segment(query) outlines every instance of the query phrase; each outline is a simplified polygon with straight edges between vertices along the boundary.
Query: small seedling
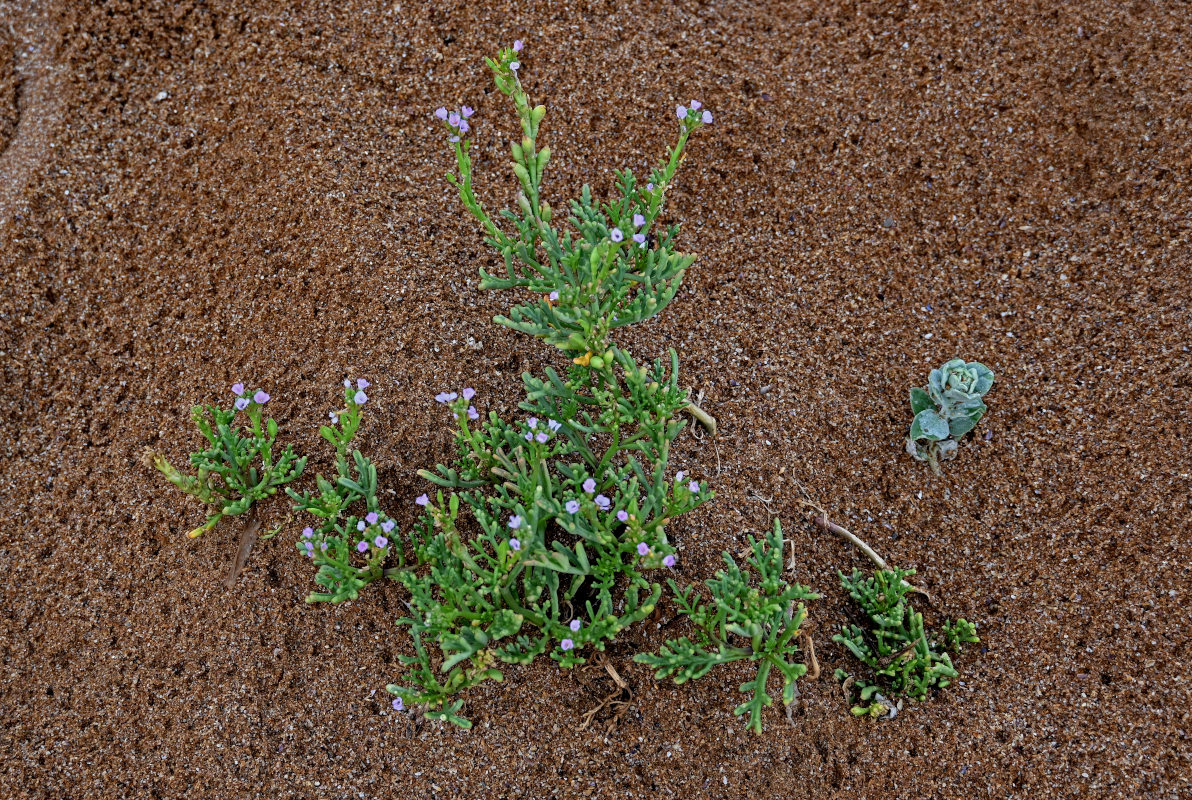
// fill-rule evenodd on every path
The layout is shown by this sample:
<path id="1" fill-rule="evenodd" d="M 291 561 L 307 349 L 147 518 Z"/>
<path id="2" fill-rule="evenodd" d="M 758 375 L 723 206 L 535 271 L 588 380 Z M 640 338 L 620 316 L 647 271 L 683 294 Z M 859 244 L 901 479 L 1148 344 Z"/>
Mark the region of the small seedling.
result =
<path id="1" fill-rule="evenodd" d="M 846 625 L 832 640 L 843 645 L 873 672 L 873 681 L 853 679 L 843 670 L 837 670 L 834 677 L 846 684 L 846 694 L 850 686 L 858 691 L 859 702 L 851 708 L 854 715 L 893 718 L 902 704 L 894 698 L 905 697 L 913 701 L 923 700 L 933 688 L 945 688 L 958 674 L 947 651 L 959 652 L 964 644 L 978 642 L 975 626 L 963 619 L 944 622 L 941 640 L 927 635 L 921 613 L 914 610 L 908 598 L 914 589 L 905 579 L 915 571 L 896 568 L 891 570 L 876 570 L 870 578 L 857 569 L 851 576 L 840 575 L 843 586 L 868 618 L 868 626 Z"/>
<path id="2" fill-rule="evenodd" d="M 401 545 L 391 538 L 396 524 L 381 511 L 377 497 L 376 467 L 357 449 L 349 455 L 348 448 L 357 432 L 361 421 L 360 408 L 369 400 L 364 390 L 370 385 L 367 380 L 359 379 L 354 387 L 350 381 L 344 381 L 344 409 L 329 413 L 331 424 L 320 428 L 321 435 L 336 448 L 336 474 L 334 482 L 319 474 L 317 478 L 318 493 L 299 493 L 287 487 L 288 495 L 296 501 L 295 511 L 311 513 L 317 520 L 316 525 L 305 528 L 296 545 L 301 554 L 312 559 L 318 570 L 315 581 L 327 591 L 311 593 L 306 599 L 307 603 L 322 602 L 338 603 L 357 598 L 360 590 L 386 573 L 384 562 L 392 553 L 397 555 L 399 568 L 404 563 Z M 352 510 L 353 505 L 363 502 L 363 510 Z"/>
<path id="3" fill-rule="evenodd" d="M 262 408 L 271 397 L 261 389 L 249 394 L 242 383 L 231 387 L 236 396 L 232 408 L 225 410 L 214 405 L 193 407 L 193 420 L 210 445 L 208 449 L 191 454 L 190 461 L 197 471 L 197 476 L 180 473 L 159 453 L 146 451 L 146 461 L 165 475 L 170 482 L 215 509 L 205 523 L 187 534 L 192 539 L 212 529 L 225 517 L 245 513 L 256 502 L 276 494 L 278 487 L 300 478 L 305 467 L 306 457 L 297 458 L 288 445 L 275 460 L 274 447 L 278 429 L 275 420 L 270 418 L 262 424 Z M 247 414 L 249 426 L 236 429 L 233 424 L 238 413 Z"/>
<path id="4" fill-rule="evenodd" d="M 973 429 L 988 409 L 982 399 L 994 382 L 994 373 L 980 363 L 955 359 L 930 372 L 926 387 L 910 389 L 910 401 L 914 417 L 906 445 L 907 452 L 917 460 L 929 462 L 934 473 L 940 474 L 939 461 L 953 458 L 957 453 L 959 439 Z"/>
<path id="5" fill-rule="evenodd" d="M 712 595 L 712 603 L 704 603 L 691 587 L 681 592 L 673 580 L 669 581 L 681 613 L 689 617 L 694 627 L 693 638 L 684 637 L 664 643 L 657 655 L 646 653 L 635 656 L 635 661 L 657 668 L 656 676 L 659 680 L 670 677 L 678 684 L 705 676 L 714 666 L 746 659 L 756 662 L 758 669 L 754 680 L 739 687 L 751 698 L 733 710 L 736 715 L 748 714 L 748 728 L 758 733 L 762 731 L 761 710 L 774 702 L 765 689 L 771 668 L 777 669 L 783 677 L 783 704 L 789 707 L 796 695 L 796 681 L 807 672 L 807 664 L 795 662 L 799 649 L 797 640 L 807 612 L 802 601 L 820 598 L 805 586 L 788 583 L 783 576 L 783 541 L 780 524 L 776 519 L 773 530 L 764 540 L 748 539 L 753 553 L 747 561 L 757 573 L 756 586 L 752 585 L 748 569 L 742 570 L 727 551 L 723 557 L 727 567 L 706 583 Z"/>
<path id="6" fill-rule="evenodd" d="M 620 631 L 652 613 L 662 589 L 646 572 L 675 565 L 675 550 L 665 534 L 668 523 L 713 497 L 704 483 L 668 471 L 670 445 L 686 424 L 678 416 L 689 402 L 677 379 L 678 354 L 642 366 L 611 340 L 615 329 L 653 317 L 672 301 L 694 256 L 675 251 L 676 226 L 661 228 L 657 221 L 689 135 L 712 119 L 696 102 L 678 109 L 679 143 L 642 186 L 628 169 L 617 173 L 617 199 L 599 205 L 586 185 L 570 207 L 569 229 L 562 232 L 540 190 L 551 150 L 537 145 L 546 108 L 531 105 L 518 77 L 520 42 L 487 61 L 499 92 L 513 100 L 523 136 L 510 147 L 518 185 L 517 208 L 491 218 L 473 194 L 469 134 L 474 109 L 437 110 L 457 162 L 449 180 L 504 262 L 500 275 L 480 269 L 481 288 L 517 291 L 519 302 L 495 322 L 555 345 L 570 361 L 564 375 L 549 367 L 543 378 L 524 373 L 523 417 L 510 420 L 476 410 L 472 387 L 436 396 L 454 415 L 458 459 L 419 474 L 438 488 L 416 500 L 426 513 L 411 537 L 417 564 L 394 575 L 409 592 L 409 615 L 398 622 L 412 633 L 415 655 L 400 657 L 408 669 L 401 685 L 389 684 L 396 708 L 424 708 L 426 717 L 469 728 L 458 693 L 487 680 L 503 680 L 500 664 L 526 664 L 545 653 L 565 668 L 585 663 L 585 653 L 603 649 Z"/>

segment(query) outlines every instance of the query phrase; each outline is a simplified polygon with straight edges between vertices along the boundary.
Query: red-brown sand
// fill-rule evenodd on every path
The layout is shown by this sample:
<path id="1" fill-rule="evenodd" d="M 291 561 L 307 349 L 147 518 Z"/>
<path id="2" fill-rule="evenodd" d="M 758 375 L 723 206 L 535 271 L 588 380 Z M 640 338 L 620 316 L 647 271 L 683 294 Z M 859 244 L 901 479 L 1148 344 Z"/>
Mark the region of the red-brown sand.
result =
<path id="1" fill-rule="evenodd" d="M 1175 798 L 1192 796 L 1189 600 L 1192 229 L 1192 9 L 1184 2 L 683 2 L 666 4 L 394 2 L 28 2 L 0 1 L 0 623 L 0 796 L 7 798 L 549 797 L 686 798 Z M 467 694 L 468 733 L 393 713 L 382 686 L 400 677 L 402 589 L 388 582 L 339 607 L 304 605 L 313 571 L 292 545 L 303 523 L 280 497 L 260 510 L 277 537 L 257 545 L 234 592 L 221 584 L 236 549 L 236 524 L 188 541 L 203 511 L 139 462 L 146 446 L 180 462 L 198 443 L 189 407 L 222 398 L 236 380 L 268 388 L 284 440 L 311 456 L 310 476 L 333 465 L 317 430 L 349 374 L 375 383 L 358 443 L 377 462 L 388 509 L 408 528 L 424 485 L 415 470 L 452 457 L 451 431 L 434 393 L 474 384 L 481 409 L 515 413 L 523 372 L 561 363 L 556 352 L 490 321 L 517 297 L 478 291 L 477 269 L 495 261 L 443 178 L 451 163 L 433 108 L 475 105 L 477 191 L 491 208 L 513 201 L 506 151 L 516 122 L 483 68 L 482 57 L 523 38 L 523 82 L 549 109 L 542 138 L 553 151 L 546 196 L 558 208 L 586 182 L 605 195 L 616 167 L 646 170 L 675 138 L 674 105 L 700 98 L 717 118 L 694 138 L 667 212 L 699 259 L 670 309 L 620 340 L 641 359 L 679 349 L 684 379 L 721 423 L 716 440 L 683 434 L 673 463 L 710 483 L 718 498 L 670 527 L 682 583 L 700 581 L 778 515 L 795 544 L 798 578 L 825 595 L 809 612 L 824 676 L 803 682 L 792 728 L 774 707 L 756 737 L 731 713 L 748 670 L 727 668 L 691 685 L 660 684 L 631 657 L 666 638 L 654 621 L 627 632 L 608 655 L 635 698 L 616 725 L 578 726 L 612 684 L 594 671 L 564 673 L 545 660 Z M 978 622 L 982 643 L 957 659 L 962 681 L 886 723 L 852 718 L 831 670 L 856 664 L 830 637 L 854 612 L 835 575 L 866 564 L 858 553 L 809 524 L 803 491 L 894 563 L 916 569 L 945 612 Z M 987 417 L 939 478 L 904 454 L 909 388 L 951 356 L 983 361 L 998 373 Z"/>

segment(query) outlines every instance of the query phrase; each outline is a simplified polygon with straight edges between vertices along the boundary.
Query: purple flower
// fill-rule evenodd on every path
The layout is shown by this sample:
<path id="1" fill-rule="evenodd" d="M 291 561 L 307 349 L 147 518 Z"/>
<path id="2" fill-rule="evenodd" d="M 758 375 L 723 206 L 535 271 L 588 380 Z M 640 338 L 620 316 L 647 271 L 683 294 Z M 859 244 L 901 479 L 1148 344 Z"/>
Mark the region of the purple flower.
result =
<path id="1" fill-rule="evenodd" d="M 302 533 L 303 537 L 308 539 L 313 538 L 314 534 L 313 528 L 307 526 Z"/>
<path id="2" fill-rule="evenodd" d="M 470 387 L 463 389 L 462 394 L 463 398 L 470 401 L 475 395 L 475 389 Z"/>
<path id="3" fill-rule="evenodd" d="M 374 544 L 378 549 L 386 547 L 388 543 L 388 539 L 386 537 L 378 535 L 374 540 Z"/>
<path id="4" fill-rule="evenodd" d="M 360 520 L 357 524 L 357 530 L 363 532 L 367 528 L 367 524 L 364 520 Z"/>
<path id="5" fill-rule="evenodd" d="M 610 238 L 613 242 L 618 243 L 624 240 L 624 235 L 622 231 L 618 228 L 614 228 L 610 233 Z"/>
<path id="6" fill-rule="evenodd" d="M 429 496 L 425 493 L 416 498 L 415 503 L 420 506 L 425 507 L 429 504 Z"/>
<path id="7" fill-rule="evenodd" d="M 697 494 L 700 490 L 700 484 L 696 481 L 691 481 L 688 486 L 689 491 L 694 494 Z"/>
<path id="8" fill-rule="evenodd" d="M 448 110 L 444 107 L 440 107 L 434 112 L 435 116 L 442 120 L 447 120 L 448 116 Z"/>
<path id="9" fill-rule="evenodd" d="M 535 439 L 540 443 L 546 443 L 549 438 L 549 434 L 545 432 L 541 432 L 536 435 Z"/>
<path id="10" fill-rule="evenodd" d="M 654 190 L 654 184 L 652 183 L 647 183 L 647 190 L 651 192 Z"/>
<path id="11" fill-rule="evenodd" d="M 518 538 L 510 538 L 509 541 L 509 547 L 516 552 L 521 550 L 521 544 Z"/>
<path id="12" fill-rule="evenodd" d="M 329 418 L 332 424 L 338 424 L 339 420 L 339 416 L 333 411 L 329 413 Z"/>
<path id="13" fill-rule="evenodd" d="M 516 71 L 520 68 L 520 64 L 518 61 L 514 61 L 509 64 L 511 70 Z"/>
<path id="14" fill-rule="evenodd" d="M 582 623 L 579 619 L 573 619 L 569 624 L 570 629 L 574 632 L 577 632 L 581 629 Z"/>
<path id="15" fill-rule="evenodd" d="M 547 423 L 549 429 L 553 432 L 557 432 L 562 426 L 559 422 L 553 419 L 549 419 Z"/>
<path id="16" fill-rule="evenodd" d="M 361 390 L 368 388 L 371 386 L 370 382 L 365 379 L 361 378 L 357 380 L 357 388 Z"/>
<path id="17" fill-rule="evenodd" d="M 467 133 L 470 129 L 469 123 L 465 120 L 461 120 L 459 123 L 459 130 L 463 133 Z"/>
<path id="18" fill-rule="evenodd" d="M 620 522 L 624 523 L 628 521 L 629 516 L 627 511 L 622 509 L 617 512 L 616 517 Z"/>
<path id="19" fill-rule="evenodd" d="M 448 121 L 450 125 L 455 126 L 459 126 L 461 119 L 458 113 L 454 112 L 451 112 L 448 117 Z"/>
<path id="20" fill-rule="evenodd" d="M 571 651 L 574 647 L 574 642 L 569 638 L 564 638 L 560 643 L 560 648 L 564 651 Z"/>
<path id="21" fill-rule="evenodd" d="M 357 548 L 358 552 L 363 553 L 368 550 L 368 543 L 362 540 L 358 543 Z"/>
<path id="22" fill-rule="evenodd" d="M 369 525 L 376 524 L 380 516 L 375 512 L 370 512 L 366 515 L 365 519 Z"/>
<path id="23" fill-rule="evenodd" d="M 530 431 L 525 434 L 525 440 L 527 441 L 531 441 L 533 437 L 533 435 Z"/>
<path id="24" fill-rule="evenodd" d="M 559 299 L 559 291 L 552 291 L 549 295 L 549 300 L 557 302 Z"/>
<path id="25" fill-rule="evenodd" d="M 363 405 L 368 401 L 368 397 L 363 390 L 360 390 L 355 393 L 353 400 L 354 399 L 355 404 L 359 405 Z"/>
<path id="26" fill-rule="evenodd" d="M 682 105 L 676 105 L 676 115 L 679 120 L 685 120 L 687 115 L 687 108 Z"/>
<path id="27" fill-rule="evenodd" d="M 344 387 L 348 389 L 352 388 L 351 387 L 351 380 L 347 378 L 345 378 L 343 382 Z"/>
<path id="28" fill-rule="evenodd" d="M 692 100 L 689 105 L 692 110 L 699 110 L 702 106 L 701 102 L 697 100 Z"/>
<path id="29" fill-rule="evenodd" d="M 449 137 L 449 141 L 452 143 L 456 143 L 460 142 L 460 137 L 456 135 L 453 135 Z"/>
<path id="30" fill-rule="evenodd" d="M 435 396 L 435 401 L 442 403 L 447 403 L 457 399 L 457 394 L 453 392 L 444 392 Z"/>
<path id="31" fill-rule="evenodd" d="M 565 507 L 566 511 L 570 514 L 575 514 L 580 510 L 580 505 L 578 501 L 574 500 L 570 500 L 566 502 Z"/>
<path id="32" fill-rule="evenodd" d="M 470 118 L 474 113 L 474 109 L 466 105 L 461 108 L 461 116 L 465 118 Z"/>
<path id="33" fill-rule="evenodd" d="M 473 406 L 469 406 L 467 413 L 468 418 L 472 420 L 477 420 L 480 416 L 477 410 Z"/>
<path id="34" fill-rule="evenodd" d="M 683 471 L 679 471 L 676 475 L 676 481 L 682 481 L 684 478 L 686 473 Z"/>
<path id="35" fill-rule="evenodd" d="M 607 497 L 602 494 L 598 494 L 594 499 L 594 503 L 602 510 L 608 510 L 612 502 Z"/>
<path id="36" fill-rule="evenodd" d="M 645 223 L 645 218 L 642 214 L 638 213 L 633 215 L 633 225 L 636 227 L 642 227 Z"/>
<path id="37" fill-rule="evenodd" d="M 537 427 L 538 419 L 535 417 L 530 417 L 527 421 L 528 426 L 532 429 L 534 429 Z"/>
<path id="38" fill-rule="evenodd" d="M 637 545 L 637 551 L 639 555 L 644 556 L 649 553 L 649 547 L 646 543 L 642 542 Z"/>
<path id="39" fill-rule="evenodd" d="M 237 383 L 233 385 L 232 390 L 233 394 L 239 396 L 244 394 L 245 388 L 244 383 Z"/>
<path id="40" fill-rule="evenodd" d="M 320 549 L 322 552 L 326 552 L 328 548 L 328 543 L 324 541 L 324 542 L 320 543 Z"/>
<path id="41" fill-rule="evenodd" d="M 404 710 L 404 703 L 401 697 L 396 697 L 392 702 L 392 708 L 396 711 L 400 711 Z"/>
<path id="42" fill-rule="evenodd" d="M 391 520 L 387 520 L 381 524 L 381 530 L 387 534 L 391 532 L 395 527 L 396 523 Z"/>
<path id="43" fill-rule="evenodd" d="M 517 530 L 521 527 L 522 521 L 521 517 L 517 515 L 510 516 L 508 523 L 508 527 L 513 530 Z"/>
<path id="44" fill-rule="evenodd" d="M 263 390 L 258 390 L 253 396 L 253 401 L 261 405 L 267 403 L 270 399 L 270 395 Z"/>
<path id="45" fill-rule="evenodd" d="M 248 406 L 250 404 L 250 400 L 248 398 L 240 397 L 235 401 L 234 405 L 237 411 L 241 411 L 245 410 Z"/>
<path id="46" fill-rule="evenodd" d="M 676 562 L 676 557 L 672 554 L 665 556 L 662 563 L 669 568 L 673 568 Z"/>
<path id="47" fill-rule="evenodd" d="M 309 542 L 302 542 L 301 545 L 305 550 L 305 555 L 309 557 L 313 557 L 313 543 Z"/>
<path id="48" fill-rule="evenodd" d="M 582 487 L 585 492 L 589 494 L 594 493 L 596 486 L 594 479 L 588 478 L 583 482 Z"/>
<path id="49" fill-rule="evenodd" d="M 515 52 L 519 52 L 523 49 L 524 45 L 521 40 L 516 40 L 513 44 L 513 48 L 512 48 Z"/>
<path id="50" fill-rule="evenodd" d="M 642 246 L 646 245 L 646 234 L 638 232 L 632 236 L 633 241 Z"/>
<path id="51" fill-rule="evenodd" d="M 705 124 L 711 124 L 713 121 L 713 114 L 709 111 L 705 110 L 702 115 L 702 122 Z"/>

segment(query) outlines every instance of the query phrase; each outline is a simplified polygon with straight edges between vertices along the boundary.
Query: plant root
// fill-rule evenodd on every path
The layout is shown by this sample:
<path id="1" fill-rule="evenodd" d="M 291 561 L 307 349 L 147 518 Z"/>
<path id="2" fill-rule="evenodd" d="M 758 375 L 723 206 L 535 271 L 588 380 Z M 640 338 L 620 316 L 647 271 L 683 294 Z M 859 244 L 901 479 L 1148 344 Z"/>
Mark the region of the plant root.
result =
<path id="1" fill-rule="evenodd" d="M 862 540 L 846 529 L 830 521 L 825 510 L 818 505 L 808 500 L 801 499 L 797 502 L 818 511 L 818 515 L 813 517 L 813 521 L 817 526 L 842 538 L 854 545 L 880 569 L 888 571 L 889 567 L 884 560 Z M 911 590 L 924 596 L 928 602 L 934 605 L 934 600 L 929 592 L 913 584 L 903 581 Z"/>
<path id="2" fill-rule="evenodd" d="M 634 698 L 634 693 L 602 652 L 592 662 L 591 667 L 599 669 L 603 667 L 616 686 L 615 690 L 604 697 L 599 701 L 596 707 L 585 713 L 577 730 L 584 730 L 591 725 L 596 715 L 605 708 L 611 708 L 613 713 L 605 728 L 605 735 L 609 734 L 615 729 L 630 706 Z"/>
<path id="3" fill-rule="evenodd" d="M 714 417 L 705 412 L 694 403 L 689 403 L 683 410 L 692 415 L 708 432 L 710 436 L 715 436 L 717 429 L 717 423 Z"/>
<path id="4" fill-rule="evenodd" d="M 804 677 L 810 680 L 816 680 L 820 677 L 821 669 L 815 654 L 814 642 L 813 639 L 807 631 L 800 631 L 800 640 L 807 654 L 807 660 L 809 663 L 809 668 Z"/>
<path id="5" fill-rule="evenodd" d="M 234 587 L 237 579 L 245 565 L 258 536 L 261 527 L 261 523 L 254 506 L 249 513 L 250 517 L 242 528 L 237 555 L 225 580 L 224 586 L 230 590 Z"/>

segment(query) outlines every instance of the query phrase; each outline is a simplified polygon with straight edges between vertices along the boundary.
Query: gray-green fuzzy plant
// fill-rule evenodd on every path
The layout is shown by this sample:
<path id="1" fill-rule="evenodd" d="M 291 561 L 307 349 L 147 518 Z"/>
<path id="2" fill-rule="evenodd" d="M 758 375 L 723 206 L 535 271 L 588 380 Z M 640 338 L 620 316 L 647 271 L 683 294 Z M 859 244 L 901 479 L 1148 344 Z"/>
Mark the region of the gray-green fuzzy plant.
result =
<path id="1" fill-rule="evenodd" d="M 987 410 L 983 398 L 994 383 L 994 373 L 979 362 L 966 362 L 962 359 L 954 359 L 931 371 L 927 386 L 910 389 L 910 401 L 914 416 L 906 446 L 907 452 L 917 460 L 929 462 L 934 473 L 940 474 L 939 461 L 954 458 L 958 448 L 958 439 L 973 429 Z"/>
<path id="2" fill-rule="evenodd" d="M 188 537 L 195 538 L 212 529 L 226 516 L 234 516 L 248 511 L 254 503 L 276 494 L 278 487 L 300 478 L 307 459 L 296 457 L 289 445 L 275 458 L 274 449 L 278 428 L 274 419 L 262 420 L 262 407 L 271 397 L 261 389 L 249 395 L 241 383 L 232 387 L 236 398 L 231 409 L 222 409 L 217 406 L 195 406 L 192 410 L 192 419 L 209 444 L 208 448 L 190 455 L 190 461 L 197 471 L 197 476 L 180 473 L 159 453 L 146 451 L 146 462 L 160 471 L 171 483 L 214 509 L 204 524 L 187 533 Z M 234 427 L 235 417 L 242 412 L 248 417 L 249 426 Z"/>
<path id="3" fill-rule="evenodd" d="M 459 458 L 420 475 L 440 488 L 417 499 L 427 513 L 411 537 L 417 564 L 394 575 L 410 593 L 408 616 L 398 621 L 413 634 L 415 655 L 401 657 L 409 669 L 401 684 L 389 685 L 396 707 L 421 706 L 428 717 L 468 727 L 457 693 L 487 680 L 502 680 L 501 664 L 524 664 L 545 653 L 565 668 L 584 663 L 584 651 L 600 650 L 624 628 L 652 613 L 662 588 L 644 573 L 675 563 L 665 526 L 713 496 L 704 484 L 668 474 L 669 446 L 685 425 L 678 414 L 689 403 L 677 380 L 677 354 L 644 367 L 610 340 L 614 329 L 650 318 L 671 302 L 693 257 L 675 251 L 676 226 L 654 229 L 689 135 L 712 118 L 691 108 L 680 114 L 678 144 L 642 187 L 629 170 L 617 172 L 617 199 L 597 205 L 588 186 L 570 206 L 570 230 L 560 231 L 539 189 L 551 152 L 538 144 L 545 108 L 531 105 L 518 78 L 517 46 L 487 61 L 500 92 L 512 99 L 521 123 L 522 140 L 512 145 L 513 171 L 519 182 L 516 209 L 501 211 L 502 229 L 473 194 L 469 132 L 472 109 L 438 111 L 456 155 L 456 173 L 447 177 L 504 262 L 502 275 L 480 270 L 482 288 L 519 291 L 523 299 L 495 321 L 556 346 L 571 359 L 565 376 L 548 367 L 543 378 L 524 373 L 524 419 L 506 420 L 491 412 L 484 419 L 471 403 L 475 393 L 469 388 L 435 397 L 453 412 Z"/>
<path id="4" fill-rule="evenodd" d="M 634 660 L 657 669 L 656 679 L 671 678 L 678 684 L 705 676 L 713 667 L 745 659 L 758 663 L 755 679 L 739 687 L 750 697 L 733 711 L 737 715 L 748 714 L 748 727 L 759 734 L 762 729 L 762 709 L 774 702 L 765 689 L 772 667 L 783 676 L 783 704 L 789 706 L 796 696 L 796 681 L 808 671 L 806 664 L 798 662 L 800 629 L 807 613 L 803 601 L 820 598 L 803 585 L 789 583 L 783 576 L 783 539 L 778 519 L 771 533 L 761 541 L 748 538 L 752 553 L 748 560 L 758 575 L 755 586 L 748 569 L 742 570 L 727 551 L 723 557 L 727 567 L 706 583 L 713 601 L 704 603 L 691 587 L 681 591 L 672 579 L 669 583 L 681 613 L 690 618 L 694 635 L 664 642 L 658 654 L 637 654 Z"/>
<path id="5" fill-rule="evenodd" d="M 315 580 L 326 591 L 311 593 L 305 601 L 338 603 L 357 598 L 361 589 L 386 574 L 392 576 L 405 562 L 399 541 L 389 539 L 396 525 L 381 509 L 377 494 L 376 467 L 357 449 L 347 452 L 361 422 L 360 407 L 369 400 L 364 390 L 370 384 L 361 378 L 354 388 L 348 380 L 344 385 L 344 408 L 330 414 L 332 424 L 320 427 L 321 436 L 336 447 L 336 474 L 333 480 L 317 475 L 318 493 L 286 491 L 296 503 L 294 510 L 311 514 L 317 519 L 316 526 L 306 527 L 296 546 L 301 554 L 310 558 L 318 569 Z M 386 570 L 383 563 L 392 555 L 397 560 L 396 566 Z M 362 503 L 363 509 L 352 509 Z"/>
<path id="6" fill-rule="evenodd" d="M 850 684 L 856 689 L 859 701 L 852 709 L 853 715 L 894 716 L 901 704 L 895 704 L 894 698 L 905 697 L 915 701 L 923 700 L 933 688 L 945 688 L 958 674 L 947 651 L 959 652 L 964 644 L 979 642 L 974 625 L 963 619 L 945 621 L 939 637 L 929 635 L 925 629 L 922 614 L 914 610 L 908 598 L 913 588 L 905 579 L 915 571 L 896 568 L 892 570 L 876 570 L 870 578 L 857 569 L 850 577 L 840 573 L 842 584 L 867 617 L 869 626 L 847 625 L 832 639 L 844 646 L 871 670 L 872 680 L 857 679 Z M 838 668 L 834 674 L 838 681 L 849 681 L 848 672 Z"/>

